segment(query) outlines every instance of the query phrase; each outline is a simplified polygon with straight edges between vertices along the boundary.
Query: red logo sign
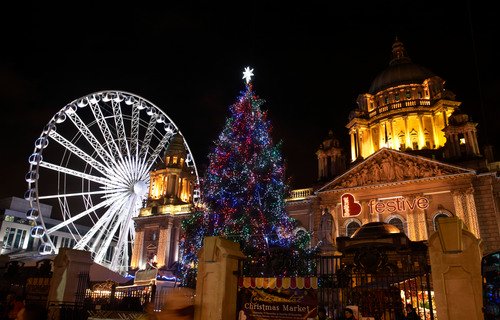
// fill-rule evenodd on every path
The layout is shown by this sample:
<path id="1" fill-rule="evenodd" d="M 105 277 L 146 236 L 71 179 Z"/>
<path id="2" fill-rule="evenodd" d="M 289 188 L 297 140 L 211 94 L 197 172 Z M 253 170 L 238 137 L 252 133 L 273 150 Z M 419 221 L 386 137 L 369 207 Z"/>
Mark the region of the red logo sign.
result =
<path id="1" fill-rule="evenodd" d="M 357 202 L 352 194 L 346 193 L 341 196 L 341 203 L 342 213 L 343 217 L 348 217 L 360 215 L 362 208 L 359 202 Z"/>

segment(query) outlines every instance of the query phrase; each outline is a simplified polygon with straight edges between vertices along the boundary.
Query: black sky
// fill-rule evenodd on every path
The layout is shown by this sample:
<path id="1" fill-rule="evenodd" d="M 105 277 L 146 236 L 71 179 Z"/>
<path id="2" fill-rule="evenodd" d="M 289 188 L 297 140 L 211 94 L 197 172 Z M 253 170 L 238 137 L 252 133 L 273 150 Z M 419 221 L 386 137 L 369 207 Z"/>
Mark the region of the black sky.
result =
<path id="1" fill-rule="evenodd" d="M 0 197 L 22 196 L 26 188 L 24 176 L 28 169 L 27 159 L 33 150 L 33 143 L 51 117 L 67 103 L 92 92 L 111 89 L 132 92 L 147 99 L 165 111 L 185 136 L 200 169 L 207 163 L 207 155 L 223 125 L 228 109 L 244 86 L 241 72 L 246 65 L 255 68 L 254 87 L 258 95 L 267 101 L 262 108 L 268 111 L 275 141 L 283 140 L 283 154 L 287 162 L 287 173 L 294 188 L 309 186 L 317 178 L 315 151 L 330 128 L 348 146 L 346 122 L 358 94 L 367 92 L 374 77 L 388 65 L 392 44 L 396 36 L 403 42 L 413 62 L 426 67 L 447 81 L 446 85 L 463 103 L 463 110 L 479 123 L 479 141 L 499 145 L 499 82 L 498 44 L 500 25 L 497 12 L 481 2 L 459 0 L 452 2 L 424 1 L 342 2 L 328 1 L 293 4 L 289 1 L 247 1 L 230 4 L 184 1 L 162 5 L 138 3 L 131 5 L 101 1 L 71 2 L 71 6 L 56 6 L 46 2 L 29 3 L 17 2 L 1 10 L 0 29 L 2 44 L 0 54 L 1 162 Z"/>

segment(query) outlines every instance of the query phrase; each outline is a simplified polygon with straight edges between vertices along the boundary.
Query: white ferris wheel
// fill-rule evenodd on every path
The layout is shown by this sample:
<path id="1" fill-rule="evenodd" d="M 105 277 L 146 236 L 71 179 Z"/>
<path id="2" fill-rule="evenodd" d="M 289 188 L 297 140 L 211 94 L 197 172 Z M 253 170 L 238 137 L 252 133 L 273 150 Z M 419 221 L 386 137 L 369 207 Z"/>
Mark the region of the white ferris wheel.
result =
<path id="1" fill-rule="evenodd" d="M 26 176 L 28 187 L 25 198 L 30 201 L 31 207 L 26 217 L 34 222 L 30 235 L 40 241 L 39 254 L 55 254 L 54 238 L 62 230 L 72 236 L 71 248 L 90 251 L 95 262 L 106 266 L 115 272 L 127 272 L 129 263 L 129 254 L 135 233 L 133 218 L 137 216 L 148 195 L 150 173 L 162 159 L 163 153 L 173 135 L 180 132 L 172 120 L 160 109 L 142 97 L 124 91 L 100 91 L 77 99 L 66 105 L 53 116 L 35 142 L 34 152 L 29 158 L 30 169 Z M 62 216 L 58 224 L 45 222 L 40 203 L 52 203 L 60 208 Z M 198 183 L 198 174 L 192 153 L 184 139 L 187 152 L 186 164 L 196 176 Z M 193 201 L 199 201 L 199 188 L 195 186 Z"/>

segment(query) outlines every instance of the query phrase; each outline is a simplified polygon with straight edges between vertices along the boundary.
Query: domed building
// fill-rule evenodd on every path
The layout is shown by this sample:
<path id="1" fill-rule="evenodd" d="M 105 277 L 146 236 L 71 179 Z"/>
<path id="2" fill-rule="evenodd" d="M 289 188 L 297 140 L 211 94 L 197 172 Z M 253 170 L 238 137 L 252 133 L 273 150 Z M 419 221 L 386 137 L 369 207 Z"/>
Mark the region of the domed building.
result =
<path id="1" fill-rule="evenodd" d="M 350 166 L 346 171 L 341 148 L 335 144 L 336 139 L 331 133 L 317 151 L 319 187 L 291 191 L 291 197 L 287 202 L 287 212 L 313 234 L 314 244 L 341 237 L 360 236 L 358 229 L 368 224 L 383 223 L 391 225 L 403 233 L 412 241 L 426 241 L 432 233 L 436 231 L 438 218 L 456 216 L 462 220 L 466 228 L 482 241 L 485 255 L 500 250 L 500 182 L 497 172 L 489 169 L 493 168 L 480 153 L 477 137 L 477 124 L 460 110 L 461 102 L 454 99 L 456 95 L 445 89 L 445 81 L 428 69 L 412 62 L 400 40 L 396 40 L 392 46 L 392 57 L 387 68 L 375 77 L 367 93 L 360 94 L 357 99 L 357 106 L 350 114 L 347 125 L 351 139 Z M 321 221 L 326 220 L 324 215 L 331 215 L 331 237 L 325 237 Z"/>
<path id="2" fill-rule="evenodd" d="M 392 57 L 387 68 L 375 77 L 371 85 L 368 93 L 360 94 L 357 99 L 358 108 L 351 112 L 347 126 L 351 140 L 351 160 L 354 161 L 359 158 L 365 158 L 384 147 L 396 150 L 438 150 L 445 145 L 446 139 L 443 130 L 447 125 L 449 117 L 460 106 L 461 102 L 455 100 L 455 95 L 444 88 L 445 81 L 429 70 L 411 61 L 401 41 L 396 40 L 392 47 Z"/>

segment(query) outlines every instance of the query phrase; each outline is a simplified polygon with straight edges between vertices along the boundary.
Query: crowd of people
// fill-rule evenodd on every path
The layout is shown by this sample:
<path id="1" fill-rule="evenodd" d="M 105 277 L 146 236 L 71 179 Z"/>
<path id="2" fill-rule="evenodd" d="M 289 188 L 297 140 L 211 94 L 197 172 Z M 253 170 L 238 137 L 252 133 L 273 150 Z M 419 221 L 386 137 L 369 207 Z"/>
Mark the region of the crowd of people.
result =
<path id="1" fill-rule="evenodd" d="M 31 303 L 27 303 L 21 295 L 17 295 L 14 293 L 10 293 L 5 296 L 6 297 L 1 299 L 0 308 L 0 320 L 43 320 L 47 319 L 47 310 L 42 306 L 38 304 Z"/>
<path id="2" fill-rule="evenodd" d="M 396 316 L 395 320 L 421 320 L 421 318 L 414 307 L 410 304 L 406 304 L 404 313 Z M 335 318 L 335 320 L 361 320 L 356 318 L 354 311 L 350 308 L 345 308 L 340 316 Z M 334 320 L 334 319 L 328 316 L 326 308 L 320 305 L 317 310 L 317 316 L 314 320 Z"/>

